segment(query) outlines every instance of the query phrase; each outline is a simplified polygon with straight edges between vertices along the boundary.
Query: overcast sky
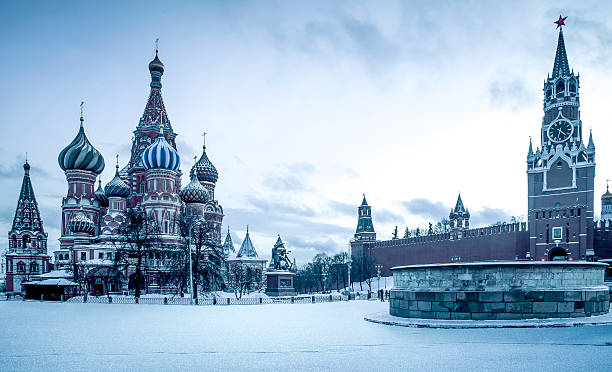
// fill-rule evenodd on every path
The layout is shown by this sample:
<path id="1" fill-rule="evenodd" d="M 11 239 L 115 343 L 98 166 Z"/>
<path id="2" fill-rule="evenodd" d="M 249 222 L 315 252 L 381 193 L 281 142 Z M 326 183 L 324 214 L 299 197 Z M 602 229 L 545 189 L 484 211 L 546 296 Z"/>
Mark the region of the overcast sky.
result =
<path id="1" fill-rule="evenodd" d="M 592 126 L 597 154 L 596 215 L 607 177 L 612 177 L 612 132 L 608 111 L 612 81 L 612 28 L 609 23 L 610 3 L 565 1 L 543 2 L 448 2 L 262 1 L 254 2 L 63 2 L 1 2 L 0 7 L 0 121 L 2 137 L 0 144 L 0 232 L 10 229 L 22 178 L 25 151 L 29 153 L 32 179 L 52 251 L 58 247 L 61 200 L 66 191 L 65 178 L 57 163 L 57 155 L 78 133 L 79 103 L 85 100 L 85 129 L 89 140 L 106 157 L 103 184 L 113 178 L 115 153 L 123 166 L 127 162 L 132 134 L 143 111 L 149 91 L 148 63 L 154 56 L 154 38 L 160 38 L 160 58 L 167 68 L 163 77 L 163 95 L 186 173 L 201 148 L 201 132 L 207 131 L 207 152 L 220 174 L 215 195 L 225 209 L 224 230 L 229 223 L 237 249 L 242 241 L 247 223 L 258 253 L 268 258 L 277 233 L 283 237 L 300 264 L 318 252 L 332 254 L 346 249 L 356 226 L 357 208 L 364 192 L 373 208 L 374 225 L 380 239 L 389 239 L 394 226 L 422 227 L 447 215 L 460 190 L 475 227 L 527 214 L 525 159 L 530 135 L 539 147 L 543 81 L 552 68 L 557 39 L 554 21 L 561 13 L 569 18 L 564 32 L 570 67 L 581 74 L 581 116 L 586 130 Z M 0 233 L 0 245 L 7 246 L 7 234 Z"/>

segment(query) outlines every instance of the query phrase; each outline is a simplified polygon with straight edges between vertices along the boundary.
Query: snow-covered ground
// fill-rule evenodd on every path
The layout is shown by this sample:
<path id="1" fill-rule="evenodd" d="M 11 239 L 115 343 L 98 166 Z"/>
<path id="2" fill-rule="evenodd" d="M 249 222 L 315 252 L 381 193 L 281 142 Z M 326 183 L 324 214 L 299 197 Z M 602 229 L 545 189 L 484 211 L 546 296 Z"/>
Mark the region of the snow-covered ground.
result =
<path id="1" fill-rule="evenodd" d="M 581 370 L 598 371 L 610 370 L 612 363 L 612 326 L 533 329 L 417 329 L 381 325 L 363 321 L 364 314 L 387 310 L 388 302 L 358 301 L 292 305 L 232 306 L 182 306 L 83 304 L 10 301 L 0 303 L 0 371 L 66 371 L 201 370 L 282 371 L 293 370 L 332 371 L 455 370 L 484 371 L 504 370 L 571 371 Z"/>

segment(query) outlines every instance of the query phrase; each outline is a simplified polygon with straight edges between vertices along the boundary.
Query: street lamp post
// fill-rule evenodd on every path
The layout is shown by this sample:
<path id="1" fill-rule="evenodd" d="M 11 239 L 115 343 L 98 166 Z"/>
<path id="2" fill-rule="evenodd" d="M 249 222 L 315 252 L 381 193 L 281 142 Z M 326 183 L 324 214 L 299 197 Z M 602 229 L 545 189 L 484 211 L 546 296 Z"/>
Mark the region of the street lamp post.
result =
<path id="1" fill-rule="evenodd" d="M 385 292 L 381 292 L 380 286 L 380 282 L 381 272 L 383 265 L 381 264 L 376 264 L 375 266 L 377 270 L 378 286 L 379 293 L 381 294 L 381 301 L 384 301 L 384 297 L 383 293 Z"/>

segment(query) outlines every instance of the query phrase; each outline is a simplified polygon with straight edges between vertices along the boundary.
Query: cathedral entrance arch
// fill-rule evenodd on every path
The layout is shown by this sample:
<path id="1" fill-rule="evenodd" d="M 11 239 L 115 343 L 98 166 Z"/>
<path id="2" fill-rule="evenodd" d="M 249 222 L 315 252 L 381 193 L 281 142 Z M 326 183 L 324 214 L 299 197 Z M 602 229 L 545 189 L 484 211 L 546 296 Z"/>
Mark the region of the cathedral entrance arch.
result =
<path id="1" fill-rule="evenodd" d="M 548 260 L 551 261 L 563 261 L 568 259 L 568 254 L 566 250 L 558 247 L 551 250 L 548 255 Z"/>

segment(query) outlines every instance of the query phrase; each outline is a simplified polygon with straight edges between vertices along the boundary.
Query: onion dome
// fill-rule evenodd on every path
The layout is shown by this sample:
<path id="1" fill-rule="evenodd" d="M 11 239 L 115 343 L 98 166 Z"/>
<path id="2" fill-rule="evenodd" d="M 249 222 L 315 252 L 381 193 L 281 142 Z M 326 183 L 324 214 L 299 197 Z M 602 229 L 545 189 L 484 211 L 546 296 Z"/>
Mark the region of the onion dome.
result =
<path id="1" fill-rule="evenodd" d="M 126 198 L 130 193 L 130 189 L 128 185 L 122 180 L 119 174 L 119 166 L 117 163 L 116 168 L 116 172 L 114 177 L 111 181 L 106 184 L 105 189 L 105 194 L 109 197 L 117 197 Z"/>
<path id="2" fill-rule="evenodd" d="M 179 194 L 182 200 L 186 203 L 204 203 L 208 202 L 208 193 L 205 187 L 201 185 L 196 176 L 193 173 L 191 176 L 191 182 L 182 189 Z"/>
<path id="3" fill-rule="evenodd" d="M 95 196 L 98 201 L 100 206 L 104 208 L 108 207 L 109 206 L 109 202 L 108 197 L 105 193 L 101 186 L 101 180 L 99 180 L 99 184 L 97 189 L 95 193 Z"/>
<path id="4" fill-rule="evenodd" d="M 177 152 L 166 140 L 163 133 L 163 125 L 160 129 L 160 133 L 157 139 L 149 146 L 145 149 L 142 155 L 142 160 L 143 166 L 146 170 L 153 169 L 165 169 L 177 172 L 180 166 L 180 158 Z"/>
<path id="5" fill-rule="evenodd" d="M 105 165 L 104 160 L 100 152 L 91 145 L 84 132 L 83 123 L 83 118 L 81 115 L 80 122 L 81 122 L 79 131 L 77 135 L 71 143 L 61 151 L 58 157 L 59 166 L 64 171 L 72 169 L 90 171 L 99 174 L 103 171 Z"/>
<path id="6" fill-rule="evenodd" d="M 602 205 L 612 205 L 612 193 L 610 193 L 609 189 L 609 185 L 607 185 L 606 191 L 601 197 Z"/>
<path id="7" fill-rule="evenodd" d="M 93 221 L 85 215 L 81 207 L 80 211 L 74 215 L 69 222 L 69 226 L 70 230 L 74 233 L 82 233 L 93 234 L 95 231 L 95 225 Z"/>
<path id="8" fill-rule="evenodd" d="M 163 74 L 164 70 L 164 66 L 162 62 L 160 60 L 158 56 L 158 50 L 156 50 L 156 54 L 154 59 L 149 63 L 149 71 L 152 72 L 157 72 L 161 74 Z"/>
<path id="9" fill-rule="evenodd" d="M 207 156 L 205 142 L 204 143 L 203 148 L 203 152 L 200 158 L 193 167 L 191 171 L 191 174 L 195 173 L 197 177 L 200 182 L 205 182 L 216 183 L 218 179 L 218 174 L 217 170 Z"/>

